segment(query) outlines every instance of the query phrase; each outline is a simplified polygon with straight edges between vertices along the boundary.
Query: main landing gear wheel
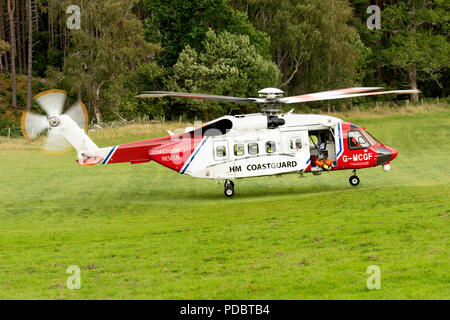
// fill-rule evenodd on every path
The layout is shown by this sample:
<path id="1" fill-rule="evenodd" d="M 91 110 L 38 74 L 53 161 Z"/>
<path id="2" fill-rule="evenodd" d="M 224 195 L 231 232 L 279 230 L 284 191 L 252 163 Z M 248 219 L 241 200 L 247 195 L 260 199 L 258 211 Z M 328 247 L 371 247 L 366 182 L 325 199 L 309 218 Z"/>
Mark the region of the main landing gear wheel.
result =
<path id="1" fill-rule="evenodd" d="M 227 180 L 224 185 L 225 190 L 224 191 L 225 196 L 228 197 L 233 197 L 235 193 L 234 188 L 234 183 L 232 181 L 228 180 Z"/>
<path id="2" fill-rule="evenodd" d="M 356 186 L 359 185 L 360 181 L 359 177 L 355 175 L 354 175 L 349 178 L 349 182 L 352 186 Z"/>

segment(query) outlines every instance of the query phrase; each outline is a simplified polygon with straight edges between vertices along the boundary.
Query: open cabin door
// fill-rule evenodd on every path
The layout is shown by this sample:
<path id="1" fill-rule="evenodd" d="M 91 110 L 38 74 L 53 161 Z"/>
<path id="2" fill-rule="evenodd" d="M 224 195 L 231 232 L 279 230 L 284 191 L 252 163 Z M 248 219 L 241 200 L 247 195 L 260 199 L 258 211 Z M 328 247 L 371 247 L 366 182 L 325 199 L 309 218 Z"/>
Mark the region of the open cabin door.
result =
<path id="1" fill-rule="evenodd" d="M 324 169 L 316 164 L 316 160 L 331 160 L 335 166 L 337 164 L 337 160 L 338 156 L 342 153 L 342 144 L 340 130 L 338 126 L 328 128 L 311 130 L 308 133 L 309 137 L 310 149 L 311 167 L 311 171 L 321 171 Z"/>

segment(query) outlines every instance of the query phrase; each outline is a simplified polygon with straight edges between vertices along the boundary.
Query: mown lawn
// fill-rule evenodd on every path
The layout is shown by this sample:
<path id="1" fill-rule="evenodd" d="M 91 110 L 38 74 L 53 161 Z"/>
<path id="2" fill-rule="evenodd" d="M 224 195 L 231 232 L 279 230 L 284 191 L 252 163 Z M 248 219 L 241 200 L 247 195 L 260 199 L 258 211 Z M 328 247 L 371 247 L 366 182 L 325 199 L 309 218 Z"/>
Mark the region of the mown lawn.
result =
<path id="1" fill-rule="evenodd" d="M 450 171 L 448 167 L 450 144 L 450 112 L 436 113 L 347 120 L 355 121 L 383 142 L 399 150 L 399 157 L 391 163 L 391 171 L 385 174 L 380 167 L 360 171 L 361 184 L 355 189 L 348 184 L 349 171 L 299 178 L 295 175 L 242 180 L 236 181 L 236 197 L 225 199 L 222 185 L 177 174 L 156 164 L 80 167 L 75 162 L 75 152 L 52 157 L 32 148 L 0 148 L 0 298 L 9 299 L 326 299 L 450 299 L 450 220 Z M 366 268 L 375 264 L 381 268 L 381 290 L 368 290 Z M 81 290 L 68 290 L 66 268 L 77 264 L 81 270 Z M 102 146 L 137 140 L 143 136 L 97 141 Z"/>

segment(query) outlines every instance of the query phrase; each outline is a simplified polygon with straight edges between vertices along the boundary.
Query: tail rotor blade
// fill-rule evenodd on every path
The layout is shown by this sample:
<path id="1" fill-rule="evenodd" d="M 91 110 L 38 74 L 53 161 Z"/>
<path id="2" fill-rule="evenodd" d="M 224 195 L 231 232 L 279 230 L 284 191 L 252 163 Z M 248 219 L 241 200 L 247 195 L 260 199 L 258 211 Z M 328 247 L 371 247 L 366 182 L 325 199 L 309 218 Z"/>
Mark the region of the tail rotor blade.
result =
<path id="1" fill-rule="evenodd" d="M 88 127 L 88 113 L 86 108 L 83 103 L 80 101 L 74 105 L 67 110 L 65 114 L 72 118 L 78 125 L 78 126 L 86 131 Z"/>
<path id="2" fill-rule="evenodd" d="M 83 131 L 87 131 L 88 125 L 88 113 L 83 103 L 79 101 L 68 109 L 65 114 L 62 114 L 67 95 L 65 91 L 61 90 L 50 90 L 41 93 L 34 97 L 35 100 L 39 105 L 48 115 L 42 115 L 29 112 L 24 112 L 22 116 L 22 131 L 25 138 L 29 141 L 35 138 L 47 129 L 47 135 L 43 147 L 44 151 L 50 153 L 59 153 L 67 151 L 71 149 L 73 144 L 77 150 L 81 150 L 86 154 L 94 153 L 98 148 Z"/>
<path id="3" fill-rule="evenodd" d="M 21 123 L 23 136 L 29 141 L 34 139 L 38 137 L 41 133 L 48 129 L 48 120 L 46 116 L 37 114 L 30 112 L 25 111 L 22 115 L 22 119 Z"/>
<path id="4" fill-rule="evenodd" d="M 48 116 L 60 115 L 62 112 L 66 98 L 66 92 L 62 90 L 50 90 L 41 93 L 34 98 L 40 107 L 46 112 Z"/>
<path id="5" fill-rule="evenodd" d="M 55 133 L 52 132 L 52 130 L 48 130 L 48 135 L 44 144 L 43 149 L 45 151 L 51 153 L 59 153 L 63 152 L 68 151 L 72 148 L 70 144 L 62 135 Z"/>

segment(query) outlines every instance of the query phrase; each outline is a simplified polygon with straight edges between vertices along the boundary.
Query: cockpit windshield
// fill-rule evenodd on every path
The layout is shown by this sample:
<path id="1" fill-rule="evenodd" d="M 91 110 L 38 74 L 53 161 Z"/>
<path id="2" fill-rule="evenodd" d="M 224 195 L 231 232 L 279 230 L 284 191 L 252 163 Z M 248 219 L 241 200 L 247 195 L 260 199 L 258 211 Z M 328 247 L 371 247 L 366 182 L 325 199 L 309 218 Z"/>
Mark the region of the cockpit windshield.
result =
<path id="1" fill-rule="evenodd" d="M 368 148 L 375 145 L 379 144 L 379 142 L 371 135 L 363 129 L 361 128 L 357 128 L 359 129 L 350 130 L 348 133 L 348 144 L 350 149 L 357 149 Z"/>
<path id="2" fill-rule="evenodd" d="M 373 136 L 363 129 L 361 129 L 361 132 L 368 141 L 370 144 L 372 146 L 377 144 L 380 143 L 378 140 L 373 137 Z"/>

